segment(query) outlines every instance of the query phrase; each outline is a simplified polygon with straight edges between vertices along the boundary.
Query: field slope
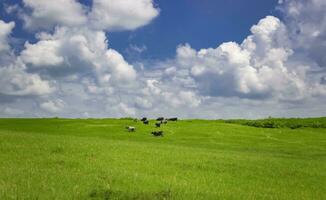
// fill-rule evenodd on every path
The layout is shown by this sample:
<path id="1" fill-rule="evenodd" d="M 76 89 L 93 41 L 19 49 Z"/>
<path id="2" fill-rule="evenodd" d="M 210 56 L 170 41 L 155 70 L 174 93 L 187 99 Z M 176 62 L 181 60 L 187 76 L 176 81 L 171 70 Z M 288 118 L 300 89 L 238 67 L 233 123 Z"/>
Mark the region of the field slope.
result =
<path id="1" fill-rule="evenodd" d="M 154 137 L 148 133 L 154 129 L 153 124 L 146 126 L 128 119 L 16 119 L 0 119 L 0 199 L 190 199 L 318 199 L 326 199 L 326 129 L 305 127 L 293 129 L 285 127 L 275 128 L 259 128 L 220 121 L 190 120 L 171 122 L 162 128 L 165 137 Z M 124 127 L 128 125 L 135 126 L 138 131 L 129 134 Z"/>

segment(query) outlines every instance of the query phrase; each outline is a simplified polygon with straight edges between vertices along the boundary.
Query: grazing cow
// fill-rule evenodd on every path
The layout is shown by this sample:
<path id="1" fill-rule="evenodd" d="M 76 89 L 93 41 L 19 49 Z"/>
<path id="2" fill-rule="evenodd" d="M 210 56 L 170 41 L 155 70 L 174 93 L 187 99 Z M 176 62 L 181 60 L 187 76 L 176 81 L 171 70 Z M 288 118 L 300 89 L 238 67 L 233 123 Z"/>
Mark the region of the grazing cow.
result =
<path id="1" fill-rule="evenodd" d="M 154 136 L 159 136 L 163 137 L 163 131 L 154 131 L 150 133 Z"/>
<path id="2" fill-rule="evenodd" d="M 155 120 L 159 121 L 163 121 L 164 119 L 164 117 L 160 117 Z"/>
<path id="3" fill-rule="evenodd" d="M 128 132 L 134 132 L 135 131 L 135 127 L 129 126 L 127 126 L 126 129 L 128 129 Z"/>
<path id="4" fill-rule="evenodd" d="M 142 124 L 148 125 L 150 123 L 148 122 L 150 121 L 146 120 L 142 122 L 144 123 Z"/>
<path id="5" fill-rule="evenodd" d="M 162 123 L 167 124 L 168 122 L 168 120 L 164 119 L 162 122 Z"/>
<path id="6" fill-rule="evenodd" d="M 148 118 L 144 117 L 139 121 L 144 121 L 142 122 L 147 121 L 147 119 Z"/>
<path id="7" fill-rule="evenodd" d="M 156 122 L 155 125 L 157 128 L 160 127 L 162 122 Z"/>
<path id="8" fill-rule="evenodd" d="M 175 117 L 176 118 L 169 118 L 168 121 L 177 121 L 179 119 Z"/>

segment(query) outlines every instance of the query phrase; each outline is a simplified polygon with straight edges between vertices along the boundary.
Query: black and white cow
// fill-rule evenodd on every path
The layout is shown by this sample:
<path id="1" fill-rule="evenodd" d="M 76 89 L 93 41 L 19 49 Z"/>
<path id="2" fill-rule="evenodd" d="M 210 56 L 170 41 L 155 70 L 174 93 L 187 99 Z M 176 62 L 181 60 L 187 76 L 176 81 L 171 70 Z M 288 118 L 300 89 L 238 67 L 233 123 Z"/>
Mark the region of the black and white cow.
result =
<path id="1" fill-rule="evenodd" d="M 142 117 L 140 121 L 144 121 L 143 122 L 148 120 L 146 119 L 148 118 L 144 117 L 143 118 Z"/>
<path id="2" fill-rule="evenodd" d="M 127 132 L 135 132 L 136 128 L 132 126 L 128 126 L 125 128 L 129 131 Z"/>
<path id="3" fill-rule="evenodd" d="M 169 118 L 168 121 L 177 121 L 179 119 L 175 117 L 176 118 Z"/>
<path id="4" fill-rule="evenodd" d="M 155 125 L 157 128 L 161 126 L 162 122 L 156 122 Z"/>
<path id="5" fill-rule="evenodd" d="M 163 137 L 163 131 L 154 131 L 150 133 L 154 136 L 159 136 Z"/>

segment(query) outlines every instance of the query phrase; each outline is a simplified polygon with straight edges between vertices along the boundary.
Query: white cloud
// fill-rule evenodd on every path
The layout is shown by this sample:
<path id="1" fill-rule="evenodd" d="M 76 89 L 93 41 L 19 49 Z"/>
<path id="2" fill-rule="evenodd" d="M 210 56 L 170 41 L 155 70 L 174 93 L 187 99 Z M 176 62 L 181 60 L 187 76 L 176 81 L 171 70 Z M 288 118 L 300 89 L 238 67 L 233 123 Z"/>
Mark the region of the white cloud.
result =
<path id="1" fill-rule="evenodd" d="M 0 67 L 0 94 L 7 95 L 15 96 L 36 95 L 42 95 L 51 93 L 53 90 L 48 81 L 42 80 L 38 74 L 32 74 L 25 72 L 24 65 L 22 64 L 13 65 L 2 67 Z"/>
<path id="2" fill-rule="evenodd" d="M 200 99 L 194 92 L 190 91 L 186 91 L 172 92 L 167 91 L 162 93 L 162 96 L 165 101 L 164 103 L 169 105 L 175 108 L 182 106 L 184 106 L 188 108 L 196 107 L 200 105 L 201 101 Z"/>
<path id="3" fill-rule="evenodd" d="M 127 50 L 129 50 L 127 51 L 134 52 L 140 54 L 147 50 L 147 47 L 145 45 L 139 46 L 131 44 L 131 46 L 130 44 Z"/>
<path id="4" fill-rule="evenodd" d="M 25 27 L 29 29 L 39 29 L 37 28 L 48 29 L 58 25 L 73 26 L 77 26 L 86 23 L 87 19 L 85 8 L 79 3 L 75 0 L 54 0 L 56 1 L 48 0 L 23 0 L 24 6 L 28 8 L 28 12 L 23 15 L 23 19 L 25 23 Z"/>
<path id="5" fill-rule="evenodd" d="M 136 107 L 140 108 L 141 109 L 151 109 L 153 106 L 152 102 L 148 99 L 139 97 L 136 97 L 135 101 Z"/>
<path id="6" fill-rule="evenodd" d="M 142 108 L 147 109 L 155 107 L 161 108 L 166 106 L 174 108 L 181 107 L 190 108 L 199 106 L 201 102 L 201 99 L 195 92 L 182 87 L 179 82 L 173 82 L 173 83 L 169 80 L 165 80 L 159 81 L 155 79 L 148 79 L 144 84 L 143 88 L 139 94 L 136 94 L 142 97 L 137 97 L 136 101 L 136 105 Z"/>
<path id="7" fill-rule="evenodd" d="M 27 43 L 25 46 L 26 49 L 22 51 L 21 56 L 22 60 L 31 68 L 35 69 L 35 68 L 48 70 L 48 74 L 56 76 L 58 71 L 60 71 L 60 75 L 66 76 L 71 74 L 75 74 L 91 76 L 94 80 L 100 84 L 108 84 L 117 85 L 135 80 L 136 76 L 136 72 L 133 68 L 133 66 L 128 64 L 118 52 L 108 47 L 106 37 L 104 31 L 94 31 L 87 28 L 73 28 L 61 27 L 56 29 L 53 34 L 39 34 L 39 41 L 34 44 Z"/>
<path id="8" fill-rule="evenodd" d="M 12 22 L 7 23 L 1 20 L 0 21 L 0 52 L 9 50 L 10 48 L 8 40 L 8 38 L 12 31 L 15 26 L 15 24 L 16 23 Z"/>
<path id="9" fill-rule="evenodd" d="M 148 79 L 150 80 L 146 80 L 146 86 L 142 91 L 144 95 L 149 95 L 147 96 L 153 95 L 157 95 L 161 94 L 161 89 L 157 86 L 159 83 L 160 82 L 154 79 Z"/>
<path id="10" fill-rule="evenodd" d="M 53 101 L 49 101 L 41 103 L 40 106 L 43 109 L 48 112 L 53 113 L 57 113 L 61 111 L 64 107 L 64 102 L 60 99 Z"/>
<path id="11" fill-rule="evenodd" d="M 169 67 L 164 70 L 164 75 L 170 77 L 176 74 L 177 70 L 176 67 Z"/>
<path id="12" fill-rule="evenodd" d="M 135 80 L 136 76 L 136 72 L 134 71 L 133 66 L 129 65 L 124 59 L 121 54 L 116 51 L 112 49 L 110 49 L 106 52 L 107 60 L 107 65 L 110 69 L 110 71 L 114 74 L 113 79 L 112 81 L 129 82 Z"/>
<path id="13" fill-rule="evenodd" d="M 119 103 L 118 106 L 119 109 L 123 117 L 124 116 L 135 116 L 136 114 L 136 112 L 134 108 L 130 107 L 127 105 L 123 103 Z"/>
<path id="14" fill-rule="evenodd" d="M 324 53 L 326 50 L 326 19 L 325 15 L 326 9 L 326 1 L 322 0 L 295 0 L 297 1 L 289 0 L 284 0 L 281 4 L 280 8 L 285 16 L 285 22 L 289 29 L 290 29 L 291 37 L 294 41 L 293 44 L 296 49 L 300 49 L 305 56 L 315 62 L 321 67 L 326 67 L 326 57 Z"/>
<path id="15" fill-rule="evenodd" d="M 248 36 L 241 45 L 234 42 L 223 43 L 215 49 L 211 48 L 207 49 L 202 49 L 197 52 L 188 45 L 178 47 L 177 52 L 177 61 L 181 68 L 189 68 L 190 75 L 195 79 L 199 91 L 204 95 L 211 96 L 236 96 L 250 98 L 259 98 L 276 97 L 280 99 L 294 99 L 303 98 L 310 93 L 306 91 L 310 83 L 306 81 L 307 66 L 293 66 L 290 61 L 293 51 L 290 44 L 287 31 L 285 26 L 278 18 L 271 16 L 267 16 L 251 28 L 252 35 Z"/>
<path id="16" fill-rule="evenodd" d="M 133 30 L 149 23 L 159 14 L 159 10 L 154 7 L 152 0 L 98 0 L 94 0 L 92 10 L 89 16 L 91 25 L 98 29 L 104 29 L 109 31 L 120 30 Z"/>
<path id="17" fill-rule="evenodd" d="M 10 116 L 15 116 L 24 114 L 24 110 L 23 112 L 22 110 L 9 107 L 5 107 L 3 110 L 3 113 Z"/>
<path id="18" fill-rule="evenodd" d="M 21 53 L 21 57 L 24 62 L 28 64 L 31 64 L 37 67 L 52 66 L 57 66 L 63 64 L 64 60 L 63 56 L 58 55 L 59 45 L 61 45 L 57 42 L 52 40 L 43 40 L 35 44 L 31 44 L 27 42 L 25 45 L 25 49 Z"/>
<path id="19" fill-rule="evenodd" d="M 0 20 L 0 51 L 6 51 L 9 55 L 1 55 L 0 60 L 0 95 L 11 96 L 39 95 L 49 94 L 54 90 L 47 81 L 41 79 L 41 77 L 37 74 L 30 73 L 26 72 L 26 67 L 11 51 L 11 49 L 8 43 L 8 37 L 15 25 L 15 22 L 6 23 Z"/>
<path id="20" fill-rule="evenodd" d="M 325 72 L 323 67 L 325 36 L 325 5 L 321 0 L 299 1 L 285 0 L 280 2 L 286 19 L 284 22 L 273 16 L 266 16 L 250 29 L 251 33 L 242 43 L 226 42 L 217 47 L 195 50 L 188 44 L 178 46 L 175 58 L 158 61 L 148 61 L 138 60 L 138 64 L 128 63 L 120 53 L 109 46 L 105 31 L 132 30 L 150 23 L 159 13 L 152 0 L 128 0 L 122 1 L 106 0 L 94 0 L 93 8 L 86 8 L 76 1 L 24 0 L 25 6 L 22 12 L 17 6 L 6 9 L 12 13 L 16 12 L 23 13 L 26 27 L 36 31 L 36 42 L 26 42 L 23 50 L 16 55 L 12 54 L 6 58 L 0 56 L 0 116 L 50 116 L 54 114 L 67 117 L 100 117 L 147 116 L 151 117 L 166 116 L 209 118 L 284 116 L 313 116 L 325 114 L 325 106 L 323 101 L 326 95 Z M 8 38 L 15 23 L 6 23 L 0 20 L 0 41 L 3 48 L 12 52 L 8 43 Z M 146 47 L 129 46 L 131 51 L 141 53 Z M 45 32 L 38 32 L 41 28 Z"/>
<path id="21" fill-rule="evenodd" d="M 30 30 L 37 30 L 41 29 L 46 30 L 51 30 L 53 27 L 58 26 L 75 27 L 86 26 L 100 30 L 114 31 L 121 30 L 133 30 L 146 25 L 150 23 L 153 19 L 159 15 L 159 9 L 154 6 L 153 0 L 93 0 L 91 7 L 83 4 L 75 0 L 58 0 L 54 1 L 50 0 L 23 0 L 24 7 L 20 8 L 17 4 L 15 5 L 6 6 L 6 11 L 10 14 L 17 13 L 19 17 L 23 19 L 24 23 L 24 27 Z"/>

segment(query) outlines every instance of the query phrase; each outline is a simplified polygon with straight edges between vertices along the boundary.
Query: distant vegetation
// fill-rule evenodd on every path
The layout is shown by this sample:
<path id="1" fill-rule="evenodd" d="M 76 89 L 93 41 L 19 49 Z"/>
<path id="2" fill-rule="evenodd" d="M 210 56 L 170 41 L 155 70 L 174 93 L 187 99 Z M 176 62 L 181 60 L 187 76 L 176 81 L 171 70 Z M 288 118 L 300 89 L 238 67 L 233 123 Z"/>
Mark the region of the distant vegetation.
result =
<path id="1" fill-rule="evenodd" d="M 232 123 L 244 125 L 257 127 L 264 128 L 289 128 L 293 129 L 306 127 L 315 128 L 326 128 L 326 117 L 321 117 L 319 118 L 271 118 L 255 120 L 247 120 L 241 119 L 229 120 L 225 120 L 225 122 L 230 123 Z"/>

